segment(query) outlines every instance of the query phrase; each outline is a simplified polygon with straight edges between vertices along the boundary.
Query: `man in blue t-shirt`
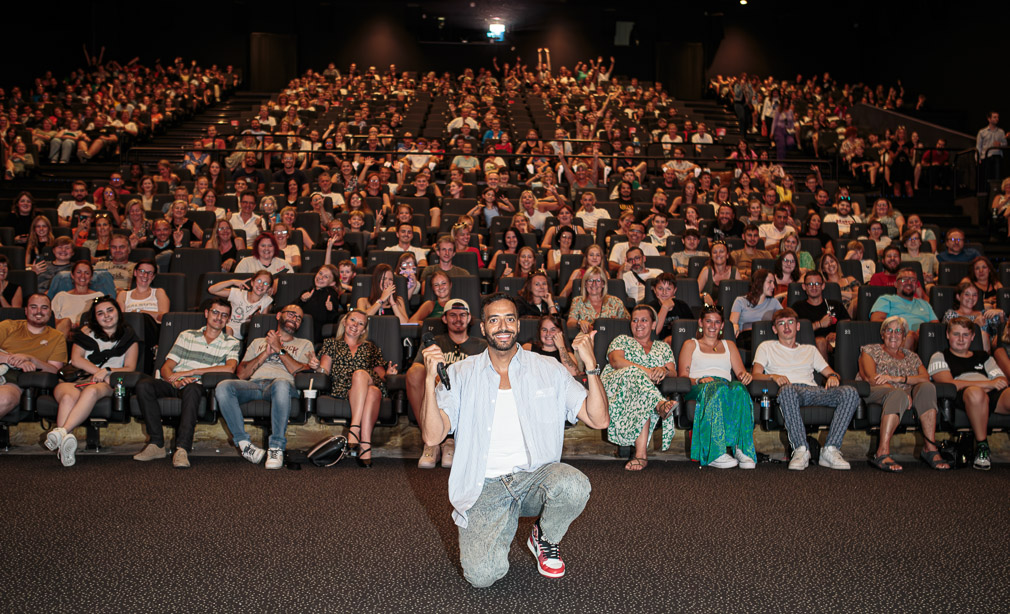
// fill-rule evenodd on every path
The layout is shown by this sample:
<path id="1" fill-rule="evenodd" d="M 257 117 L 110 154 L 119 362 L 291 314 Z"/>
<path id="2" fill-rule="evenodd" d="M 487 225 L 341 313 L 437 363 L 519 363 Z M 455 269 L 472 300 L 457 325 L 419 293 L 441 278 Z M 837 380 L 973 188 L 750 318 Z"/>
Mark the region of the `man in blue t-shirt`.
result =
<path id="1" fill-rule="evenodd" d="M 871 308 L 870 320 L 874 322 L 882 322 L 888 317 L 897 315 L 902 317 L 908 322 L 909 331 L 904 344 L 905 349 L 914 351 L 917 346 L 918 338 L 918 330 L 921 324 L 928 322 L 937 322 L 938 318 L 930 305 L 927 301 L 915 298 L 918 278 L 915 270 L 909 267 L 902 267 L 898 272 L 895 283 L 896 293 L 883 295 L 876 300 Z"/>

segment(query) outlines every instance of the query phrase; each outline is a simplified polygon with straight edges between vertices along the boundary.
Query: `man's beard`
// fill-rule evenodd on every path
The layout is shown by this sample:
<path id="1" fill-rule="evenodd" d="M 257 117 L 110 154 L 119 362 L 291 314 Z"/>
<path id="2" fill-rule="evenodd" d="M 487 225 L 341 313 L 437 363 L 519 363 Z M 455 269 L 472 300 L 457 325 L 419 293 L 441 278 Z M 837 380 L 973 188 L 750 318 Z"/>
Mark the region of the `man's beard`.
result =
<path id="1" fill-rule="evenodd" d="M 506 342 L 500 342 L 492 335 L 486 335 L 486 341 L 488 342 L 489 346 L 498 351 L 509 351 L 516 345 L 516 335 L 513 331 L 511 338 Z"/>

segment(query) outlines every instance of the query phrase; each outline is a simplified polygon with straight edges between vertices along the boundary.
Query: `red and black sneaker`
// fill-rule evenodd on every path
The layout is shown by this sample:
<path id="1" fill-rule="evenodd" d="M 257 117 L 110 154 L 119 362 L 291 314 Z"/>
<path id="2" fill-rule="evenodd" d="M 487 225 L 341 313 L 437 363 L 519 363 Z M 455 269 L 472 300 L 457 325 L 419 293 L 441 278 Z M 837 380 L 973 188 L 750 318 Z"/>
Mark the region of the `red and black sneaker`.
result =
<path id="1" fill-rule="evenodd" d="M 559 544 L 551 543 L 542 538 L 538 520 L 534 525 L 530 536 L 528 540 L 528 547 L 537 559 L 539 573 L 544 576 L 552 578 L 559 578 L 563 576 L 565 572 L 565 565 L 561 557 Z"/>

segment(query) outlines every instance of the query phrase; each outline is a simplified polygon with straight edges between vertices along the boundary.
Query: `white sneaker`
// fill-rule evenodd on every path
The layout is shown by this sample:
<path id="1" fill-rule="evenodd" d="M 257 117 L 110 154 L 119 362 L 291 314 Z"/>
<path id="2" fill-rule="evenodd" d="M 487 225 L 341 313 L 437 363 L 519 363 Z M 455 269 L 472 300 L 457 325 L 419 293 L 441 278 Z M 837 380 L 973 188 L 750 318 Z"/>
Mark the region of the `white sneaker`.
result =
<path id="1" fill-rule="evenodd" d="M 61 462 L 64 467 L 69 467 L 74 465 L 76 461 L 75 456 L 77 449 L 78 443 L 73 434 L 67 433 L 62 439 L 59 446 L 59 457 Z"/>
<path id="2" fill-rule="evenodd" d="M 727 469 L 737 467 L 738 463 L 738 460 L 728 454 L 724 453 L 711 462 L 708 466 L 709 467 L 720 469 Z"/>
<path id="3" fill-rule="evenodd" d="M 254 464 L 257 464 L 262 461 L 266 452 L 257 446 L 247 440 L 240 442 L 239 447 L 242 457 Z"/>
<path id="4" fill-rule="evenodd" d="M 820 466 L 838 470 L 850 470 L 850 464 L 843 458 L 839 449 L 834 446 L 825 446 L 821 451 L 818 462 Z"/>
<path id="5" fill-rule="evenodd" d="M 270 448 L 267 452 L 267 459 L 265 465 L 265 469 L 281 469 L 283 466 L 283 461 L 284 451 L 279 448 Z"/>
<path id="6" fill-rule="evenodd" d="M 67 432 L 63 427 L 54 427 L 47 435 L 45 442 L 44 442 L 47 449 L 51 451 L 58 451 L 61 443 Z"/>
<path id="7" fill-rule="evenodd" d="M 734 457 L 738 463 L 739 469 L 756 469 L 756 460 L 751 458 L 747 456 L 738 449 L 735 449 L 734 453 Z"/>
<path id="8" fill-rule="evenodd" d="M 810 456 L 810 452 L 806 446 L 801 446 L 798 448 L 794 449 L 787 469 L 800 471 L 805 469 L 809 466 Z M 822 459 L 823 457 L 823 450 L 822 452 Z"/>

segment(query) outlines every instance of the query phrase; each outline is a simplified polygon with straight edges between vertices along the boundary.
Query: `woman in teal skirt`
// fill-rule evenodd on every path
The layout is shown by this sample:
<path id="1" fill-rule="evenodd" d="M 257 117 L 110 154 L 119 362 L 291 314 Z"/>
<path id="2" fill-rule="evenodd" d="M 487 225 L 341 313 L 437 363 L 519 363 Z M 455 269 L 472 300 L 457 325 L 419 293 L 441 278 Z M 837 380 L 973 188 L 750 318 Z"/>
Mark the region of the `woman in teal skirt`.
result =
<path id="1" fill-rule="evenodd" d="M 615 338 L 608 348 L 608 363 L 601 376 L 608 398 L 611 422 L 607 430 L 608 439 L 613 443 L 624 446 L 634 445 L 634 453 L 624 468 L 633 471 L 644 469 L 647 464 L 647 445 L 659 420 L 668 417 L 676 405 L 675 401 L 666 400 L 656 386 L 665 378 L 677 374 L 673 353 L 668 343 L 652 339 L 657 315 L 651 306 L 640 304 L 633 309 L 631 315 L 631 336 L 621 335 Z M 670 446 L 674 433 L 673 425 L 664 421 L 662 450 Z"/>
<path id="2" fill-rule="evenodd" d="M 753 438 L 753 404 L 746 387 L 752 378 L 745 368 L 735 343 L 720 339 L 723 327 L 723 315 L 717 307 L 706 305 L 699 320 L 698 339 L 686 341 L 682 346 L 678 362 L 680 376 L 690 378 L 693 387 L 685 399 L 696 401 L 691 448 L 691 457 L 700 460 L 701 465 L 723 469 L 735 467 L 752 470 L 756 465 Z M 740 381 L 731 381 L 734 373 Z M 726 452 L 732 448 L 732 455 Z"/>

